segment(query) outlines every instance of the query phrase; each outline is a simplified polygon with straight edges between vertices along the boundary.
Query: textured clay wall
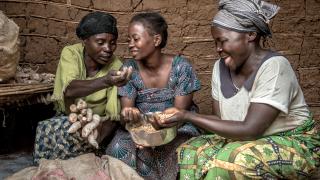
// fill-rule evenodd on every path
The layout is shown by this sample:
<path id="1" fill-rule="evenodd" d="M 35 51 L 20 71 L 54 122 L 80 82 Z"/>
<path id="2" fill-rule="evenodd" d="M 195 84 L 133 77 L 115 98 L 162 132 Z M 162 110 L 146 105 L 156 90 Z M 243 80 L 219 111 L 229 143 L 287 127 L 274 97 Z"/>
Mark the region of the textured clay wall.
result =
<path id="1" fill-rule="evenodd" d="M 178 53 L 187 57 L 193 65 L 202 82 L 202 90 L 196 93 L 195 100 L 202 112 L 207 114 L 211 113 L 211 106 L 210 83 L 212 66 L 217 58 L 210 33 L 210 20 L 217 10 L 217 1 L 209 0 L 50 0 L 45 1 L 35 0 L 0 0 L 0 9 L 20 26 L 21 52 L 21 63 L 36 65 L 40 67 L 39 71 L 54 73 L 58 62 L 60 52 L 63 46 L 78 42 L 74 32 L 77 24 L 82 17 L 90 11 L 96 10 L 109 12 L 117 18 L 120 35 L 116 54 L 124 58 L 130 57 L 127 48 L 127 25 L 132 15 L 138 12 L 149 10 L 160 12 L 166 19 L 169 25 L 169 42 L 165 51 L 169 53 Z M 279 5 L 281 10 L 271 23 L 273 33 L 273 39 L 268 41 L 268 46 L 279 51 L 289 59 L 295 71 L 305 95 L 307 102 L 317 118 L 320 119 L 320 53 L 320 0 L 273 0 L 269 1 Z"/>

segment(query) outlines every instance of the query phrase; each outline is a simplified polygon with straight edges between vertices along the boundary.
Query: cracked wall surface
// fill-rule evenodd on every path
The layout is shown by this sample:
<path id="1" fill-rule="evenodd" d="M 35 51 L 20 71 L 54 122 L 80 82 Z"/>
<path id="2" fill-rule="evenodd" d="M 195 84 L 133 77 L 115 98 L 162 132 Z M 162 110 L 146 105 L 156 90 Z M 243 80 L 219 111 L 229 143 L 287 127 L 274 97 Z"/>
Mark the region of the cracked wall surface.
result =
<path id="1" fill-rule="evenodd" d="M 39 71 L 54 73 L 56 68 L 61 50 L 65 45 L 79 42 L 75 34 L 75 29 L 81 17 L 91 11 L 105 11 L 110 13 L 118 19 L 119 36 L 116 54 L 124 58 L 130 58 L 127 48 L 127 28 L 130 18 L 137 12 L 152 10 L 161 13 L 166 19 L 169 25 L 169 39 L 165 52 L 185 55 L 193 65 L 202 83 L 202 88 L 194 97 L 202 112 L 207 114 L 211 113 L 212 100 L 210 91 L 211 71 L 217 56 L 214 50 L 214 44 L 210 35 L 210 23 L 213 16 L 217 11 L 217 1 L 207 0 L 46 0 L 0 0 L 0 9 L 20 26 L 21 54 L 20 63 L 35 65 L 40 67 Z M 315 115 L 316 119 L 320 119 L 320 19 L 320 0 L 273 0 L 269 1 L 277 4 L 282 8 L 270 24 L 273 31 L 273 39 L 267 41 L 267 46 L 285 55 L 293 66 L 310 108 Z"/>

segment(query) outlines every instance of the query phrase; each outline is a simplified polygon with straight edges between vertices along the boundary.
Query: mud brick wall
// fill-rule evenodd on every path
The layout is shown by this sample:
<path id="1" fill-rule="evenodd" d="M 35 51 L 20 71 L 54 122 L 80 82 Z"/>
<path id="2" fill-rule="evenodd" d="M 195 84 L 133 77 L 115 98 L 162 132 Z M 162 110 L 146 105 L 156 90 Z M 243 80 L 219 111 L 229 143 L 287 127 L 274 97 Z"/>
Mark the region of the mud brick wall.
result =
<path id="1" fill-rule="evenodd" d="M 207 114 L 211 113 L 211 104 L 210 83 L 212 67 L 217 57 L 210 33 L 210 22 L 217 9 L 217 1 L 209 0 L 50 0 L 45 1 L 35 0 L 0 0 L 0 9 L 11 18 L 20 26 L 21 52 L 21 63 L 36 65 L 40 67 L 39 71 L 54 73 L 56 68 L 61 50 L 65 45 L 74 43 L 79 41 L 75 35 L 75 29 L 81 17 L 91 11 L 104 11 L 109 12 L 117 18 L 120 35 L 116 54 L 124 58 L 130 57 L 126 44 L 128 22 L 134 13 L 150 10 L 160 12 L 166 19 L 169 25 L 169 42 L 165 51 L 169 53 L 178 53 L 187 57 L 193 65 L 202 83 L 202 90 L 196 93 L 195 100 L 202 112 Z M 273 39 L 268 41 L 268 46 L 279 51 L 289 59 L 295 71 L 305 95 L 307 102 L 318 120 L 320 117 L 320 45 L 320 0 L 272 0 L 271 2 L 279 5 L 281 10 L 271 23 L 273 33 Z"/>

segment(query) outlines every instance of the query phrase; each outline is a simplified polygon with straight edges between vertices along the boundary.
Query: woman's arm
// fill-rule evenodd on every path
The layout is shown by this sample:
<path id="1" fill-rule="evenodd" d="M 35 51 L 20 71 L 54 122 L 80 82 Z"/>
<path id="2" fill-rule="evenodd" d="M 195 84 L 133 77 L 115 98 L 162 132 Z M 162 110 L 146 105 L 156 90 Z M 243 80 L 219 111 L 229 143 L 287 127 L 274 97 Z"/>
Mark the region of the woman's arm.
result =
<path id="1" fill-rule="evenodd" d="M 135 106 L 135 102 L 134 99 L 131 99 L 125 96 L 123 96 L 120 98 L 121 106 L 122 108 L 127 107 L 134 107 Z"/>
<path id="2" fill-rule="evenodd" d="M 127 69 L 123 71 L 124 72 L 112 70 L 106 75 L 102 77 L 90 80 L 72 80 L 71 82 L 66 89 L 65 92 L 64 96 L 67 98 L 80 97 L 84 97 L 102 89 L 107 88 L 113 86 L 121 86 L 125 84 L 129 79 L 129 77 L 132 71 L 131 69 Z"/>
<path id="3" fill-rule="evenodd" d="M 102 89 L 107 88 L 111 86 L 111 84 L 107 79 L 106 77 L 100 77 L 100 78 L 89 80 L 75 80 L 71 81 L 71 82 L 66 89 L 64 94 L 65 98 L 71 98 L 84 97 L 89 95 L 93 93 Z"/>
<path id="4" fill-rule="evenodd" d="M 174 100 L 174 107 L 179 108 L 177 109 L 182 109 L 186 110 L 190 109 L 190 108 L 192 104 L 193 97 L 193 93 L 190 93 L 190 94 L 183 96 L 176 96 Z"/>
<path id="5" fill-rule="evenodd" d="M 75 99 L 81 97 L 85 97 L 93 93 L 102 89 L 107 88 L 111 86 L 105 77 L 101 77 L 96 79 L 90 80 L 72 80 L 65 90 L 64 95 L 65 109 L 68 114 L 69 112 L 69 106 L 74 103 Z"/>
<path id="6" fill-rule="evenodd" d="M 200 82 L 192 66 L 187 60 L 182 57 L 178 57 L 180 58 L 180 60 L 176 66 L 172 67 L 175 75 L 174 78 L 176 78 L 176 85 L 174 95 L 175 93 L 174 103 L 174 107 L 181 109 L 189 110 L 191 108 L 193 101 L 193 96 L 194 92 L 200 90 Z"/>
<path id="7" fill-rule="evenodd" d="M 256 139 L 262 136 L 265 131 L 272 123 L 276 118 L 281 111 L 267 104 L 259 103 L 251 103 L 248 109 L 247 114 L 244 121 L 221 120 L 221 116 L 220 112 L 219 103 L 217 100 L 213 100 L 212 111 L 214 115 L 204 115 L 191 112 L 179 109 L 180 110 L 174 109 L 176 108 L 166 110 L 165 113 L 171 114 L 172 113 L 176 114 L 172 117 L 159 124 L 164 127 L 169 127 L 173 124 L 182 121 L 188 121 L 206 130 L 220 135 L 224 137 L 233 139 L 238 140 L 249 140 Z"/>
<path id="8" fill-rule="evenodd" d="M 140 119 L 140 113 L 139 109 L 135 107 L 135 100 L 133 99 L 128 98 L 128 97 L 123 96 L 120 98 L 122 110 L 121 111 L 121 120 L 125 122 L 130 122 L 139 121 Z"/>
<path id="9" fill-rule="evenodd" d="M 189 110 L 192 104 L 193 97 L 193 93 L 190 93 L 190 94 L 183 96 L 176 96 L 174 102 L 174 107 L 181 110 Z M 183 125 L 182 121 L 181 123 L 176 123 L 170 124 L 173 126 L 177 125 L 179 127 Z M 156 127 L 160 127 L 160 126 L 158 123 L 154 126 Z"/>
<path id="10" fill-rule="evenodd" d="M 221 136 L 237 140 L 251 140 L 256 139 L 262 136 L 265 131 L 272 123 L 278 115 L 280 111 L 273 107 L 266 104 L 255 103 L 251 103 L 244 121 L 235 121 L 221 120 L 218 116 L 202 115 L 186 111 L 182 111 L 182 115 L 185 120 L 189 121 L 198 126 L 208 131 L 213 132 Z"/>
<path id="11" fill-rule="evenodd" d="M 69 106 L 73 103 L 75 99 L 81 97 L 85 97 L 89 95 L 102 89 L 104 89 L 115 85 L 116 86 L 121 86 L 125 84 L 128 80 L 128 75 L 129 77 L 132 70 L 130 69 L 131 70 L 126 70 L 120 74 L 119 73 L 118 71 L 114 71 L 114 70 L 110 71 L 107 75 L 102 77 L 90 80 L 72 80 L 68 86 L 67 87 L 64 93 L 64 97 L 66 110 L 68 113 L 69 109 Z"/>

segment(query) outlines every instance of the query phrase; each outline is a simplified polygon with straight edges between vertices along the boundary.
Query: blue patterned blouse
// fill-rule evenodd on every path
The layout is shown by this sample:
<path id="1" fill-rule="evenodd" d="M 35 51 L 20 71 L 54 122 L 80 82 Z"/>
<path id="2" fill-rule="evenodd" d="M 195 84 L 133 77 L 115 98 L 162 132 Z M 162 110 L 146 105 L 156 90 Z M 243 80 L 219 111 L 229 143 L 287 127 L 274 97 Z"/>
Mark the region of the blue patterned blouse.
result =
<path id="1" fill-rule="evenodd" d="M 132 76 L 130 81 L 124 86 L 118 88 L 118 92 L 119 96 L 125 96 L 131 99 L 135 99 L 135 104 L 138 109 L 143 113 L 151 112 L 162 111 L 174 105 L 174 98 L 177 96 L 182 96 L 187 95 L 200 89 L 201 85 L 191 65 L 187 60 L 180 56 L 175 56 L 173 61 L 169 80 L 166 88 L 147 88 L 145 87 L 139 72 L 138 66 L 134 59 L 128 60 L 122 65 L 127 67 L 132 66 L 133 70 Z"/>

